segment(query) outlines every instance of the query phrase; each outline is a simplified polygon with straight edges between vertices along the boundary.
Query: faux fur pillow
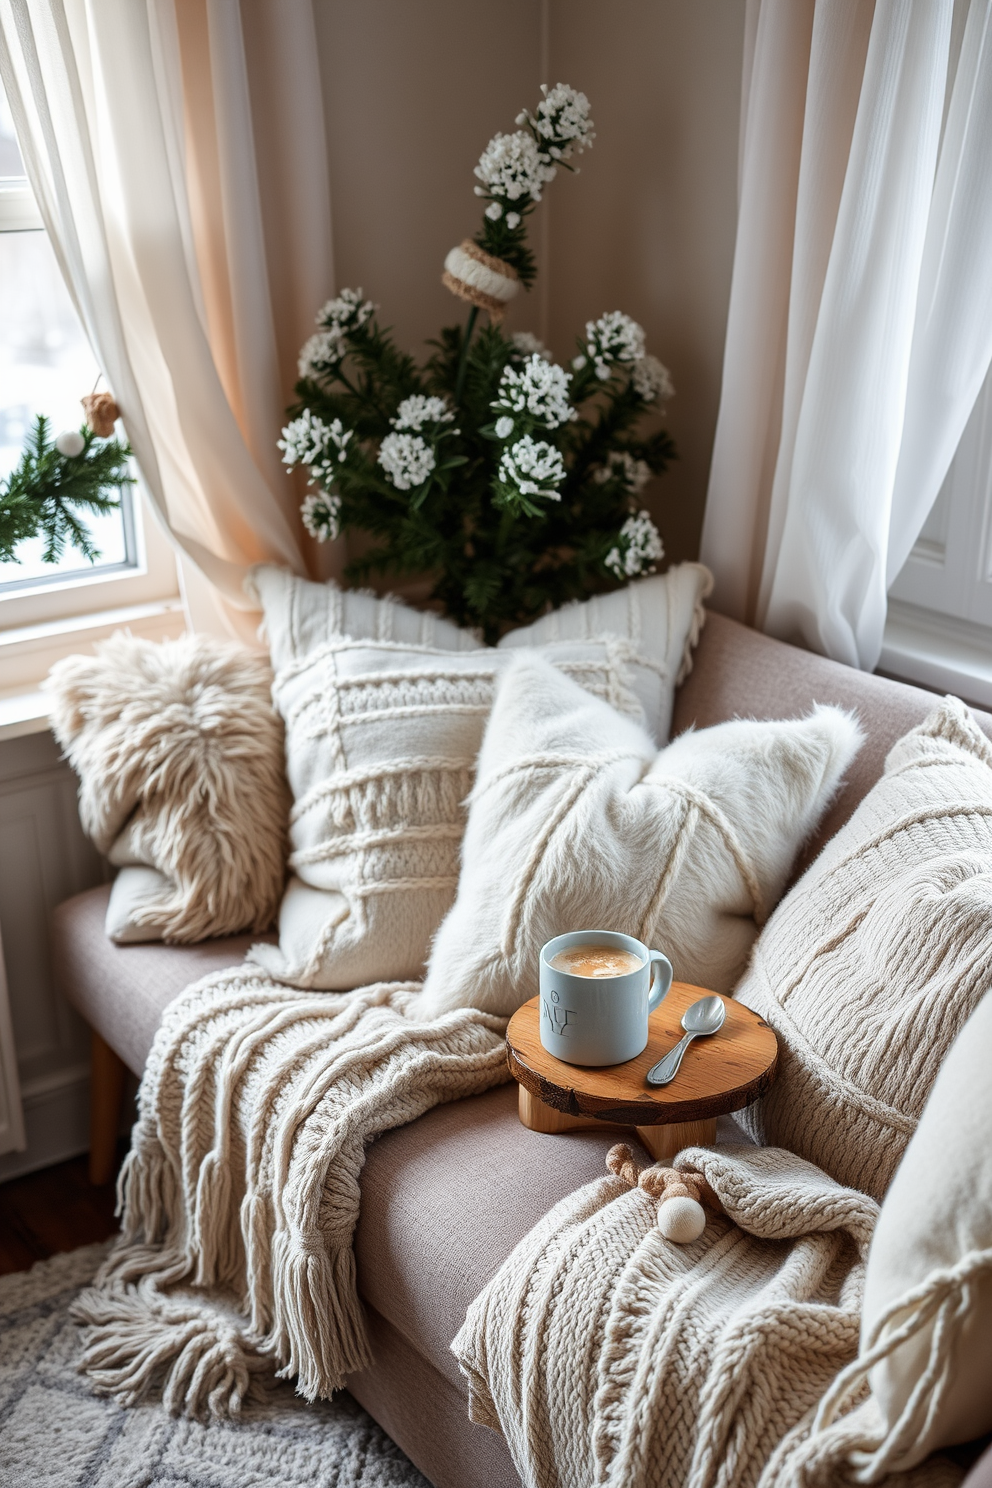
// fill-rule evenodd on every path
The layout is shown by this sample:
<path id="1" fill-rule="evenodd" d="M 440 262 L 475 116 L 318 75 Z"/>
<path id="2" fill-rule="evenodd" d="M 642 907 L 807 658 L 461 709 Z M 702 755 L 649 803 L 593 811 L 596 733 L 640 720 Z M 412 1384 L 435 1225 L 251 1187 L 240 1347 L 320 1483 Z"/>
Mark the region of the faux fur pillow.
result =
<path id="1" fill-rule="evenodd" d="M 287 770 L 293 794 L 291 877 L 280 913 L 280 945 L 253 947 L 252 957 L 276 978 L 305 987 L 346 989 L 376 981 L 421 977 L 432 937 L 454 899 L 465 808 L 497 675 L 512 663 L 514 647 L 490 649 L 451 623 L 400 604 L 298 579 L 276 567 L 254 569 L 252 580 L 264 612 L 276 674 L 273 697 L 286 723 Z M 553 634 L 540 649 L 558 667 L 643 727 L 667 733 L 675 684 L 700 625 L 709 575 L 700 565 L 685 565 L 613 596 L 570 607 L 538 625 Z M 535 627 L 513 634 L 514 645 L 534 636 Z"/>
<path id="2" fill-rule="evenodd" d="M 189 636 L 157 645 L 119 632 L 96 648 L 95 656 L 73 655 L 57 663 L 49 676 L 53 731 L 80 778 L 79 802 L 82 825 L 99 849 L 121 868 L 108 909 L 108 932 L 118 941 L 155 940 L 185 942 L 269 927 L 275 916 L 285 878 L 289 794 L 284 771 L 282 723 L 270 704 L 271 670 L 264 657 L 232 644 Z"/>
<path id="3" fill-rule="evenodd" d="M 787 1148 L 824 1169 L 837 1181 L 882 1198 L 919 1118 L 933 1081 L 952 1040 L 992 984 L 992 747 L 959 700 L 948 698 L 890 750 L 883 776 L 783 901 L 761 936 L 738 997 L 775 1027 L 781 1045 L 777 1079 L 768 1096 L 738 1117 L 758 1141 Z"/>
<path id="4" fill-rule="evenodd" d="M 743 969 L 758 927 L 782 890 L 798 845 L 816 824 L 861 739 L 858 727 L 846 713 L 821 707 L 806 719 L 788 722 L 732 722 L 683 736 L 659 753 L 647 733 L 530 652 L 502 677 L 481 752 L 462 852 L 462 871 L 456 902 L 436 937 L 417 1015 L 427 1019 L 453 1008 L 471 1006 L 506 1017 L 537 992 L 539 948 L 549 937 L 575 929 L 604 928 L 627 932 L 668 953 L 678 979 L 728 993 Z"/>

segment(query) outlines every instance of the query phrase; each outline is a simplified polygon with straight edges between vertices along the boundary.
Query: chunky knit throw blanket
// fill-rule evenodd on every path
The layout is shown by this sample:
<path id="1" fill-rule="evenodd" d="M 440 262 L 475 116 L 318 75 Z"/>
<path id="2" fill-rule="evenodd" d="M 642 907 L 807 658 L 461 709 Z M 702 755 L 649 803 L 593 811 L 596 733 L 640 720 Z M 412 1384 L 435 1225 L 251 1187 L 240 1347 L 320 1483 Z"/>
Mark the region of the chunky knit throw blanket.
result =
<path id="1" fill-rule="evenodd" d="M 472 1419 L 502 1431 L 526 1488 L 803 1488 L 847 1482 L 845 1432 L 822 1438 L 809 1430 L 818 1404 L 834 1377 L 857 1354 L 866 1254 L 878 1211 L 874 1201 L 781 1149 L 687 1149 L 674 1164 L 701 1172 L 725 1212 L 713 1213 L 700 1240 L 680 1247 L 665 1240 L 657 1224 L 657 1200 L 622 1177 L 605 1177 L 565 1198 L 526 1236 L 470 1309 L 452 1348 L 469 1382 Z M 959 1483 L 962 1473 L 949 1462 L 932 1462 L 891 1482 L 928 1488 Z"/>
<path id="2" fill-rule="evenodd" d="M 205 978 L 167 1007 L 144 1073 L 132 1148 L 121 1176 L 122 1237 L 91 1289 L 77 1302 L 76 1315 L 90 1328 L 82 1364 L 97 1389 L 130 1403 L 159 1391 L 168 1410 L 196 1415 L 227 1416 L 275 1365 L 310 1399 L 329 1395 L 370 1361 L 351 1250 L 365 1145 L 378 1134 L 414 1119 L 436 1104 L 478 1093 L 506 1079 L 504 1019 L 464 1009 L 422 1023 L 407 1018 L 418 984 L 381 984 L 342 994 L 304 992 L 271 981 L 257 967 L 245 966 Z"/>

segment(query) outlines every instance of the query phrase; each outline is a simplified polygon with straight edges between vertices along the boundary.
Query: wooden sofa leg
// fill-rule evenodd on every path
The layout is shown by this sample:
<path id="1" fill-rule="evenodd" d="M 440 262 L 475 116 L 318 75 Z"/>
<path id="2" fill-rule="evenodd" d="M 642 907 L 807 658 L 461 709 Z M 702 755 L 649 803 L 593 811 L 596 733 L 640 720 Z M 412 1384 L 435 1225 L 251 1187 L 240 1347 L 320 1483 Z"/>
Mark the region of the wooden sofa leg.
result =
<path id="1" fill-rule="evenodd" d="M 117 1141 L 125 1086 L 126 1065 L 94 1029 L 91 1034 L 90 1139 L 89 1162 L 89 1179 L 95 1185 L 104 1185 L 112 1179 L 114 1173 Z"/>

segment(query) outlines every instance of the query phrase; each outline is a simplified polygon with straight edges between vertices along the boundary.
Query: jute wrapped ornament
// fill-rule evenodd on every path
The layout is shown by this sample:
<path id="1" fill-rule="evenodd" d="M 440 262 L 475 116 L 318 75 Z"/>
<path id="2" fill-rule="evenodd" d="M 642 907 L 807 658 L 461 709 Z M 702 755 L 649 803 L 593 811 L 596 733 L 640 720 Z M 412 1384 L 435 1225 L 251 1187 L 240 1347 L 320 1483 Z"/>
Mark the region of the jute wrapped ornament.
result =
<path id="1" fill-rule="evenodd" d="M 108 438 L 113 434 L 116 421 L 120 415 L 119 408 L 111 393 L 105 391 L 86 395 L 80 400 L 86 417 L 86 422 L 95 435 L 100 438 Z"/>
<path id="2" fill-rule="evenodd" d="M 638 1186 L 651 1196 L 660 1199 L 657 1223 L 664 1237 L 673 1243 L 686 1244 L 698 1239 L 706 1226 L 706 1213 L 700 1201 L 704 1196 L 714 1203 L 714 1197 L 703 1175 L 690 1170 L 679 1170 L 654 1166 L 642 1170 L 636 1165 L 631 1147 L 621 1142 L 610 1149 L 606 1161 L 608 1169 L 633 1187 Z"/>
<path id="3" fill-rule="evenodd" d="M 516 270 L 506 262 L 487 253 L 470 239 L 465 239 L 461 244 L 451 249 L 445 260 L 442 281 L 449 290 L 461 299 L 488 311 L 493 321 L 502 322 L 506 304 L 519 292 L 520 282 Z"/>

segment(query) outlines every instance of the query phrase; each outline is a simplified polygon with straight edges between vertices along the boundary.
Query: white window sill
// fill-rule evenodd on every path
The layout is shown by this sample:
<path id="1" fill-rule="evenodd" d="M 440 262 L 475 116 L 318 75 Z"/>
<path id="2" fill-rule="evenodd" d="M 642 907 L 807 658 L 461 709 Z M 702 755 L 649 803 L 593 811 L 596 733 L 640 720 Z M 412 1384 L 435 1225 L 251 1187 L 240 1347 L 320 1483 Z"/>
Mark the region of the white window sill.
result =
<path id="1" fill-rule="evenodd" d="M 155 641 L 174 638 L 186 631 L 185 617 L 180 598 L 176 598 L 136 605 L 0 632 L 0 674 L 8 684 L 0 694 L 0 741 L 48 729 L 48 698 L 40 689 L 40 684 L 54 662 L 67 655 L 90 650 L 93 644 L 122 629 Z"/>
<path id="2" fill-rule="evenodd" d="M 890 601 L 878 671 L 944 693 L 952 693 L 984 709 L 992 709 L 992 631 L 988 628 L 946 616 L 896 600 Z"/>

